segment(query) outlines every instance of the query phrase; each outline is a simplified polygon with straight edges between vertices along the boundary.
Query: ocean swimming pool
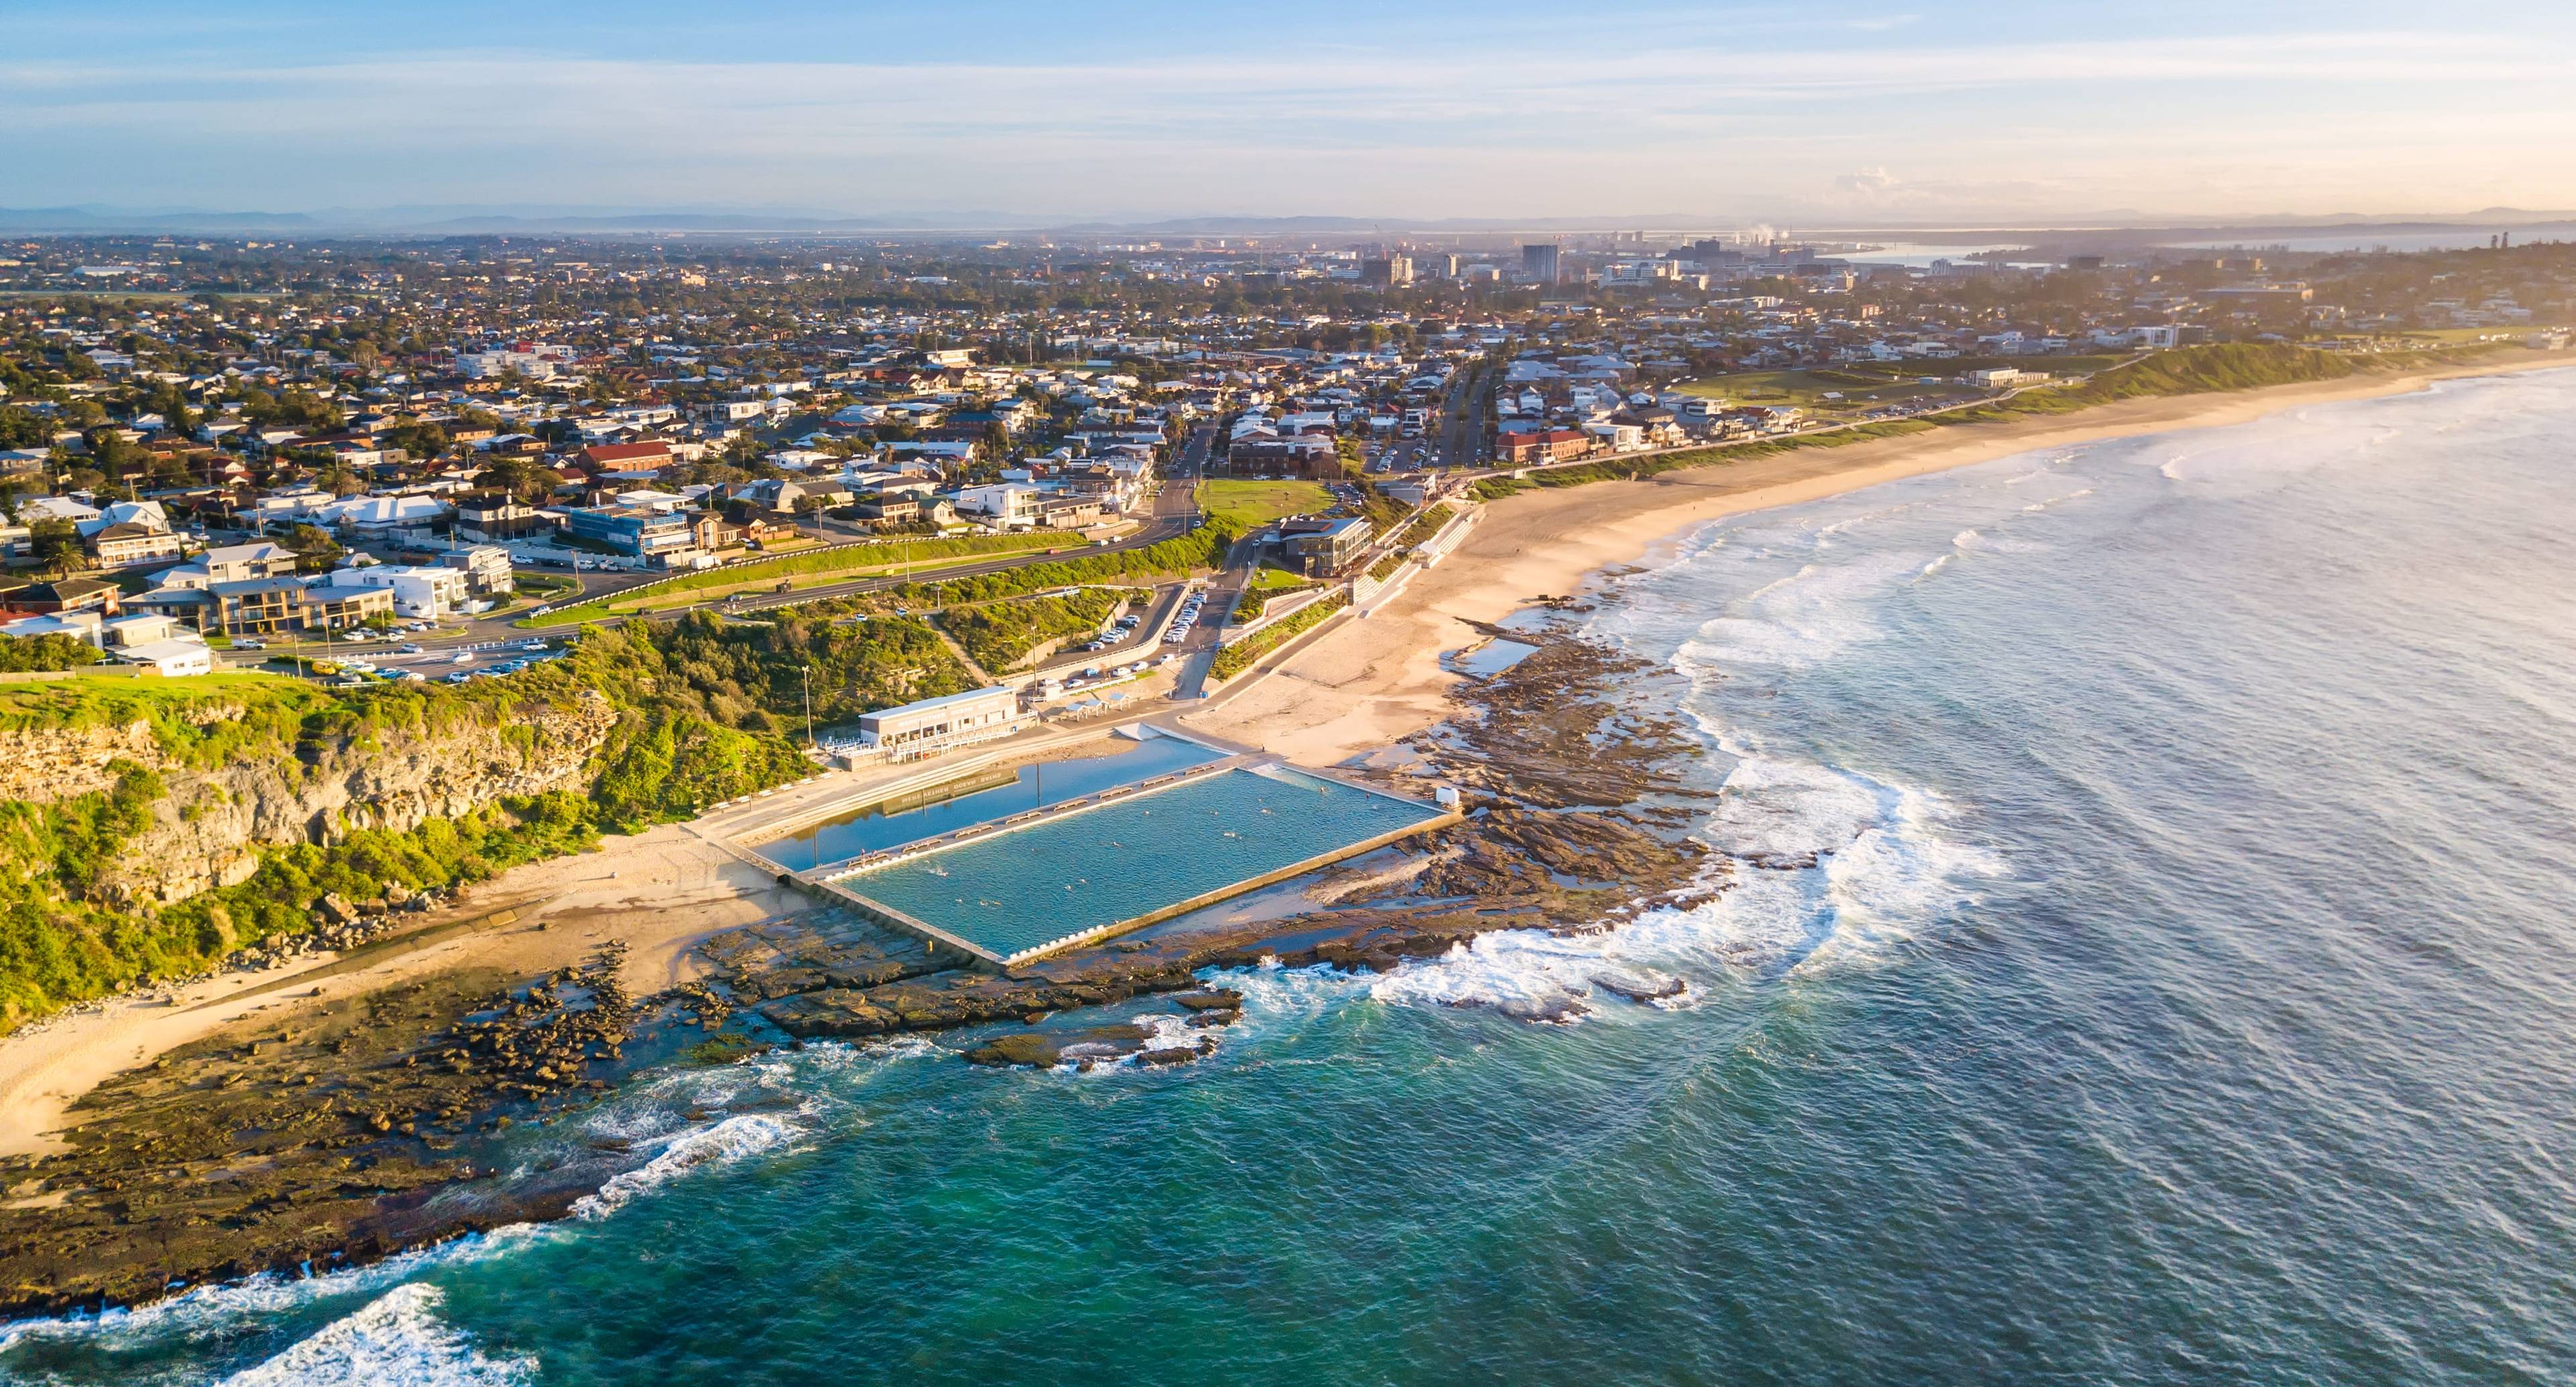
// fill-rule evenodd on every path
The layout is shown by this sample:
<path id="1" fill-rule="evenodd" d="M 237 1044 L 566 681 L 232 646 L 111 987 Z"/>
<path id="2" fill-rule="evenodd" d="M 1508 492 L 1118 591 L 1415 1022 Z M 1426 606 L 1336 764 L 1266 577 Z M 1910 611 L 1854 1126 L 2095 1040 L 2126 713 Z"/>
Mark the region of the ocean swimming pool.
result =
<path id="1" fill-rule="evenodd" d="M 1223 759 L 1226 753 L 1181 737 L 1155 736 L 1096 754 L 1022 766 L 1012 781 L 934 801 L 895 808 L 872 806 L 758 845 L 757 852 L 791 870 L 802 871 L 865 854 L 937 838 L 953 831 Z"/>
<path id="2" fill-rule="evenodd" d="M 1007 958 L 1085 932 L 1136 920 L 1392 834 L 1420 828 L 1446 816 L 1437 808 L 1275 766 L 1233 769 L 922 853 L 836 880 L 837 885 Z"/>

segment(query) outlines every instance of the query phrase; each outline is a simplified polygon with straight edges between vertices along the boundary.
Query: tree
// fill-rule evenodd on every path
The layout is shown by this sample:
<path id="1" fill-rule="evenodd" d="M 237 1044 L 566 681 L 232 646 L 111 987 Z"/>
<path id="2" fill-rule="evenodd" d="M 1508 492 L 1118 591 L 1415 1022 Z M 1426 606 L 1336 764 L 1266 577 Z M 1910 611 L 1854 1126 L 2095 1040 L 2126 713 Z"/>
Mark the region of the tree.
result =
<path id="1" fill-rule="evenodd" d="M 478 486 L 506 491 L 519 501 L 533 503 L 547 499 L 564 480 L 560 473 L 523 458 L 507 457 L 494 461 L 476 476 Z"/>
<path id="2" fill-rule="evenodd" d="M 52 430 L 43 417 L 30 410 L 13 406 L 0 407 L 0 448 L 22 449 L 46 446 Z"/>
<path id="3" fill-rule="evenodd" d="M 84 566 L 85 555 L 77 528 L 71 521 L 60 519 L 37 520 L 30 528 L 29 549 L 41 570 L 56 574 L 74 571 Z"/>
<path id="4" fill-rule="evenodd" d="M 0 637 L 0 671 L 47 671 L 76 669 L 101 662 L 105 655 L 84 640 L 68 634 L 50 633 L 30 638 Z"/>
<path id="5" fill-rule="evenodd" d="M 445 453 L 451 442 L 446 430 L 433 423 L 415 422 L 396 426 L 384 435 L 384 439 L 413 459 L 434 459 Z"/>
<path id="6" fill-rule="evenodd" d="M 334 567 L 344 551 L 334 535 L 311 524 L 299 523 L 293 526 L 281 542 L 283 546 L 297 555 L 297 571 L 304 573 L 326 572 Z"/>

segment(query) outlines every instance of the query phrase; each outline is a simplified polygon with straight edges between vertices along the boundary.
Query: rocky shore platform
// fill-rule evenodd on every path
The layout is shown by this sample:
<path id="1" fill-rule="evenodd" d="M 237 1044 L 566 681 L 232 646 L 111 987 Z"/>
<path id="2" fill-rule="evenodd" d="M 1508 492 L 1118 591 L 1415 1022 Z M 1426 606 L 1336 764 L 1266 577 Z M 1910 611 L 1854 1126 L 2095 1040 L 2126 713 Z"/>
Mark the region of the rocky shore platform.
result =
<path id="1" fill-rule="evenodd" d="M 699 947 L 711 977 L 643 998 L 619 988 L 616 951 L 537 979 L 459 970 L 372 993 L 251 1018 L 102 1085 L 74 1106 L 64 1152 L 0 1162 L 0 1319 L 147 1302 L 194 1285 L 268 1271 L 328 1270 L 501 1224 L 556 1218 L 622 1168 L 615 1152 L 534 1174 L 504 1174 L 494 1156 L 511 1124 L 554 1121 L 645 1069 L 731 1062 L 772 1046 L 978 1028 L 958 1049 L 964 1061 L 995 1066 L 1180 1065 L 1205 1057 L 1243 1002 L 1210 971 L 1274 964 L 1385 971 L 1500 929 L 1594 930 L 1715 885 L 1706 853 L 1682 831 L 1711 789 L 1692 780 L 1699 745 L 1624 693 L 1659 671 L 1571 636 L 1497 631 L 1538 649 L 1497 676 L 1460 686 L 1453 718 L 1357 772 L 1407 790 L 1456 785 L 1472 808 L 1463 822 L 1382 852 L 1404 861 L 1334 869 L 1308 893 L 1314 905 L 1235 924 L 1180 921 L 1002 973 L 957 967 L 908 940 L 830 909 L 720 934 Z M 1668 979 L 1604 978 L 1604 991 L 1643 1002 L 1665 995 Z M 1094 1009 L 1141 1001 L 1149 1013 L 1084 1020 Z"/>

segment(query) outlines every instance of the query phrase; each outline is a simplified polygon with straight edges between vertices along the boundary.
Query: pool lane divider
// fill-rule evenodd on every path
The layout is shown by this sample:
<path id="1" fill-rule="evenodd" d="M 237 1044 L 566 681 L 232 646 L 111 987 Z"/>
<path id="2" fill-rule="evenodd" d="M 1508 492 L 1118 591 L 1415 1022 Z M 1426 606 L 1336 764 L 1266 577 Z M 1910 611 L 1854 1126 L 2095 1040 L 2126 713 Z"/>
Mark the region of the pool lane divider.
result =
<path id="1" fill-rule="evenodd" d="M 1239 754 L 1137 783 L 1111 787 L 1080 799 L 962 828 L 944 836 L 794 872 L 778 869 L 781 883 L 792 881 L 829 896 L 870 919 L 1001 969 L 1139 929 L 1462 820 L 1463 810 L 1400 795 L 1340 775 L 1292 765 L 1273 755 Z M 844 885 L 850 879 L 982 840 L 1030 828 L 1237 770 L 1270 776 L 1292 775 L 1326 782 L 1425 811 L 1424 819 L 1361 839 L 1151 911 L 1059 937 L 1005 955 Z"/>

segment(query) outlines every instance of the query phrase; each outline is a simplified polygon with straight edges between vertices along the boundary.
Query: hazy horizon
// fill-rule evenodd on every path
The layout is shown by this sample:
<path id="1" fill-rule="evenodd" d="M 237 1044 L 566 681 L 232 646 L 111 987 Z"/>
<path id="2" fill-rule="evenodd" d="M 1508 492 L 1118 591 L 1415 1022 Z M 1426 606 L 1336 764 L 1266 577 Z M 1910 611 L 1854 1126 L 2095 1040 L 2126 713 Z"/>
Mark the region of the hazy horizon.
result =
<path id="1" fill-rule="evenodd" d="M 811 209 L 893 218 L 976 209 L 1031 224 L 1318 216 L 1419 224 L 1461 219 L 1537 223 L 1646 216 L 1864 227 L 2444 214 L 2576 206 L 2575 20 L 2564 9 L 2505 4 L 2447 14 L 2437 27 L 2396 4 L 2166 5 L 2141 16 L 2014 4 L 1617 6 L 1573 12 L 1521 3 L 1301 7 L 1295 14 L 1227 7 L 967 5 L 928 10 L 768 0 L 721 15 L 665 3 L 509 8 L 478 1 L 392 14 L 291 2 L 236 16 L 149 0 L 108 14 L 51 0 L 16 6 L 0 104 L 16 138 L 9 206 L 193 207 L 213 212 L 465 206 Z"/>

